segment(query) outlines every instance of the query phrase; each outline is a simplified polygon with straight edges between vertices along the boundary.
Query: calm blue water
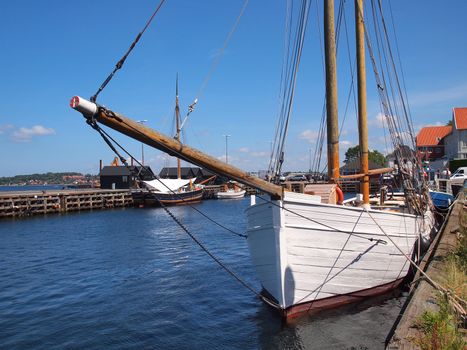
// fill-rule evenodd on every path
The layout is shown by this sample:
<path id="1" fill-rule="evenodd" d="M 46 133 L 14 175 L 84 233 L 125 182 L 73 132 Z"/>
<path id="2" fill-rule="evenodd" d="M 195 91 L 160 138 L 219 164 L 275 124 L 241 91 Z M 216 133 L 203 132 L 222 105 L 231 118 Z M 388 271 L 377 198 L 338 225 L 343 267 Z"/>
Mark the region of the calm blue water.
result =
<path id="1" fill-rule="evenodd" d="M 0 349 L 287 349 L 384 349 L 384 340 L 398 313 L 403 300 L 395 298 L 366 305 L 362 304 L 300 320 L 293 326 L 282 326 L 279 316 L 224 272 L 160 209 L 136 209 L 132 208 L 0 221 Z M 232 235 L 214 226 L 188 207 L 170 208 L 196 235 L 202 242 L 257 290 L 260 288 L 251 265 L 245 240 Z M 229 227 L 241 232 L 246 228 L 243 212 L 249 203 L 247 199 L 238 201 L 206 201 L 199 204 L 198 208 Z"/>
<path id="2" fill-rule="evenodd" d="M 0 186 L 0 191 L 33 191 L 52 190 L 58 190 L 62 189 L 68 185 L 51 184 L 53 185 L 27 185 L 7 186 Z"/>

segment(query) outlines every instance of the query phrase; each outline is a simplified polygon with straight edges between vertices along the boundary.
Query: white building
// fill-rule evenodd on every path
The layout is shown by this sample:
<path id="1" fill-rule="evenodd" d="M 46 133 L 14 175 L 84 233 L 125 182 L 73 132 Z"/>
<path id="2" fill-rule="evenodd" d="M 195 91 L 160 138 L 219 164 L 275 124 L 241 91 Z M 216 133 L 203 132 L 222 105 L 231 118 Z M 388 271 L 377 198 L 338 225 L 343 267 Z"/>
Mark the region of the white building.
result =
<path id="1" fill-rule="evenodd" d="M 444 138 L 445 149 L 445 153 L 448 159 L 467 159 L 467 107 L 462 108 L 453 108 L 452 123 L 452 129 L 451 133 Z"/>

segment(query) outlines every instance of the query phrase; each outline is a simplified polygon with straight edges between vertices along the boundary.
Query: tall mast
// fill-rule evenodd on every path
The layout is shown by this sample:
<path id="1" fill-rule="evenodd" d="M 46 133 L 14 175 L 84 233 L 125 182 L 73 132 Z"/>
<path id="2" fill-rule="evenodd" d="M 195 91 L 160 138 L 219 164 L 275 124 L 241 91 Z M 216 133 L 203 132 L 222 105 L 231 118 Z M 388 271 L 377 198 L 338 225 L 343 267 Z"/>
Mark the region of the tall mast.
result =
<path id="1" fill-rule="evenodd" d="M 369 199 L 368 152 L 368 134 L 367 117 L 366 94 L 366 82 L 365 59 L 365 43 L 363 15 L 363 0 L 355 0 L 355 14 L 356 36 L 357 68 L 358 103 L 358 120 L 359 134 L 360 156 L 360 173 L 364 174 L 361 180 L 360 185 L 363 196 L 363 201 L 364 205 L 369 205 Z"/>
<path id="2" fill-rule="evenodd" d="M 326 82 L 326 100 L 327 122 L 328 165 L 328 176 L 332 179 L 338 179 L 340 176 L 339 171 L 338 116 L 337 85 L 336 60 L 335 32 L 334 17 L 334 0 L 324 0 L 324 22 L 325 44 Z"/>
<path id="3" fill-rule="evenodd" d="M 179 143 L 180 141 L 180 134 L 181 130 L 180 129 L 180 114 L 179 103 L 178 82 L 178 75 L 177 73 L 176 82 L 176 103 L 175 107 L 176 127 L 176 139 Z M 177 158 L 177 178 L 181 180 L 181 162 L 180 158 Z"/>

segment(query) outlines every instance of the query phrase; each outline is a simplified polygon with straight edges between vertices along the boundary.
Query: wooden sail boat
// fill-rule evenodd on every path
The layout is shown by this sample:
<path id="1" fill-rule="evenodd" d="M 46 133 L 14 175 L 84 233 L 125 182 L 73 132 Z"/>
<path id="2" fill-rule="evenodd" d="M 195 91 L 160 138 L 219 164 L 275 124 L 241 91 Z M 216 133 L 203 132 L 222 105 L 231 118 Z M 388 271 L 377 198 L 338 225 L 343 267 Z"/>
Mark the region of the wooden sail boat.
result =
<path id="1" fill-rule="evenodd" d="M 196 178 L 186 179 L 181 179 L 181 160 L 177 158 L 177 179 L 158 178 L 150 181 L 143 181 L 145 189 L 139 189 L 132 192 L 133 199 L 136 205 L 148 206 L 169 205 L 180 205 L 196 203 L 202 200 L 203 194 L 203 187 L 199 185 L 195 184 Z M 176 86 L 175 116 L 176 126 L 176 131 L 175 140 L 180 141 L 181 128 L 180 123 L 180 113 L 178 87 L 178 77 L 177 75 Z"/>
<path id="2" fill-rule="evenodd" d="M 331 203 L 329 196 L 319 195 L 312 189 L 308 192 L 313 194 L 287 192 L 280 186 L 249 175 L 241 170 L 137 123 L 101 106 L 77 96 L 72 98 L 71 107 L 82 113 L 86 118 L 95 120 L 142 142 L 182 159 L 266 192 L 271 196 L 269 201 L 257 201 L 252 195 L 251 206 L 246 210 L 248 244 L 252 260 L 268 301 L 286 317 L 292 317 L 302 313 L 333 307 L 384 293 L 399 286 L 408 274 L 411 266 L 419 261 L 421 242 L 430 238 L 436 230 L 434 216 L 428 205 L 420 205 L 413 210 L 414 202 L 422 203 L 429 200 L 416 194 L 404 199 L 404 206 L 399 202 L 388 203 L 384 205 L 371 203 L 366 186 L 370 172 L 367 167 L 365 137 L 364 79 L 359 68 L 361 79 L 359 83 L 359 99 L 360 129 L 362 149 L 362 167 L 360 177 L 363 183 L 363 200 L 356 198 L 341 205 Z M 328 133 L 328 160 L 330 177 L 337 181 L 339 177 L 336 79 L 335 74 L 334 5 L 332 0 L 325 0 L 326 57 Z M 363 68 L 364 62 L 361 0 L 357 0 L 356 14 L 357 22 L 357 44 L 359 48 L 359 67 Z"/>

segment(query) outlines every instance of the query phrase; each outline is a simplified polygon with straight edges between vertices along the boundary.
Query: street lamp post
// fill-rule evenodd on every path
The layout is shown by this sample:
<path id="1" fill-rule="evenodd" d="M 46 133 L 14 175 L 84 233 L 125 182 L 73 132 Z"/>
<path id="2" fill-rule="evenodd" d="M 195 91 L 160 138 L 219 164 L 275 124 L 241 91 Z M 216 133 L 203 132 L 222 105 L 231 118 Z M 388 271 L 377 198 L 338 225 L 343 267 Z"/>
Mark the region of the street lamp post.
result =
<path id="1" fill-rule="evenodd" d="M 226 159 L 226 164 L 228 164 L 228 138 L 232 135 L 223 135 L 225 138 L 225 143 Z"/>
<path id="2" fill-rule="evenodd" d="M 141 153 L 142 157 L 141 159 L 141 163 L 144 167 L 144 145 L 145 144 L 141 143 Z M 137 123 L 142 124 L 142 125 L 146 123 L 148 120 L 144 119 L 146 120 L 138 120 Z"/>
<path id="3" fill-rule="evenodd" d="M 311 162 L 312 154 L 312 150 L 313 149 L 309 148 L 309 172 L 311 175 Z"/>

